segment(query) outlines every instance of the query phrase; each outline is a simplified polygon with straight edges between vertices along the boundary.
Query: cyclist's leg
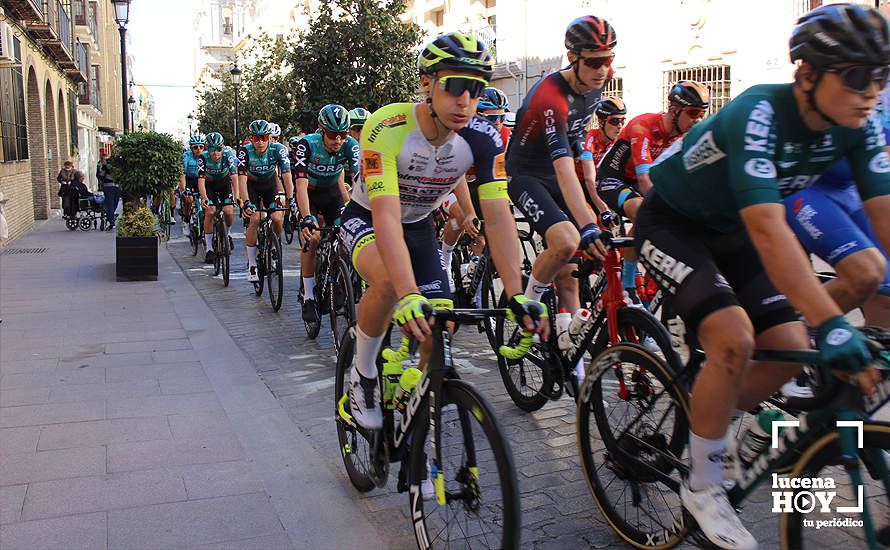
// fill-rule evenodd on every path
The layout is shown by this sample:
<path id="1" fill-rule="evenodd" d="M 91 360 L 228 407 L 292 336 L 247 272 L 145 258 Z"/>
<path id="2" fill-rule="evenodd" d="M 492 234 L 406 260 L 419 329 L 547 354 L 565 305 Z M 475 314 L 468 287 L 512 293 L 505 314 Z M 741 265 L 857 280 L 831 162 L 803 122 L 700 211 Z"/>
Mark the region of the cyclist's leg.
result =
<path id="1" fill-rule="evenodd" d="M 890 257 L 880 243 L 870 221 L 867 213 L 862 205 L 860 200 L 856 209 L 850 213 L 850 217 L 863 232 L 872 244 L 880 253 L 885 269 L 885 275 L 876 293 L 866 300 L 862 307 L 866 325 L 885 327 L 890 327 Z"/>
<path id="2" fill-rule="evenodd" d="M 245 245 L 247 253 L 248 263 L 248 270 L 255 269 L 257 264 L 257 233 L 261 218 L 260 212 L 255 212 L 250 218 L 248 226 L 245 231 Z M 264 197 L 272 188 L 265 189 L 256 187 L 258 186 L 248 181 L 247 188 L 249 201 L 259 208 L 264 202 Z"/>
<path id="3" fill-rule="evenodd" d="M 786 199 L 787 221 L 807 251 L 816 255 L 833 266 L 839 276 L 826 284 L 826 289 L 843 311 L 847 312 L 870 301 L 870 311 L 876 319 L 867 319 L 867 323 L 883 322 L 885 327 L 890 315 L 890 301 L 886 297 L 887 292 L 872 299 L 879 287 L 886 285 L 890 277 L 887 272 L 887 257 L 877 245 L 877 241 L 855 189 L 831 189 L 820 187 L 811 187 L 798 192 Z"/>
<path id="4" fill-rule="evenodd" d="M 643 201 L 642 197 L 636 188 L 617 178 L 606 178 L 598 183 L 598 193 L 610 210 L 635 221 L 640 207 Z M 624 258 L 622 265 L 622 285 L 632 299 L 635 295 L 635 276 L 637 268 L 637 260 L 636 251 L 631 249 L 625 249 L 621 252 Z M 627 232 L 628 236 L 634 236 L 634 228 Z"/>
<path id="5" fill-rule="evenodd" d="M 517 175 L 512 178 L 508 187 L 510 197 L 514 204 L 529 221 L 535 232 L 545 237 L 546 249 L 535 259 L 525 295 L 533 300 L 539 300 L 549 284 L 577 250 L 580 240 L 578 231 L 567 215 L 557 204 L 549 188 L 555 185 L 558 193 L 558 185 L 553 177 L 551 182 L 544 178 L 526 175 Z"/>
<path id="6" fill-rule="evenodd" d="M 216 213 L 217 205 L 222 205 L 219 192 L 217 192 L 218 186 L 211 184 L 205 182 L 208 199 L 208 204 L 205 210 L 204 221 L 204 230 L 206 250 L 209 252 L 213 251 L 214 218 Z"/>
<path id="7" fill-rule="evenodd" d="M 300 256 L 301 274 L 304 292 L 304 299 L 309 300 L 314 300 L 314 277 L 316 269 L 316 257 L 318 244 L 320 240 L 320 236 L 318 232 L 314 232 L 309 240 L 306 251 L 301 250 Z M 324 206 L 318 195 L 325 193 L 327 190 L 315 188 L 309 191 L 309 203 L 310 213 L 318 218 L 321 211 L 320 206 Z"/>

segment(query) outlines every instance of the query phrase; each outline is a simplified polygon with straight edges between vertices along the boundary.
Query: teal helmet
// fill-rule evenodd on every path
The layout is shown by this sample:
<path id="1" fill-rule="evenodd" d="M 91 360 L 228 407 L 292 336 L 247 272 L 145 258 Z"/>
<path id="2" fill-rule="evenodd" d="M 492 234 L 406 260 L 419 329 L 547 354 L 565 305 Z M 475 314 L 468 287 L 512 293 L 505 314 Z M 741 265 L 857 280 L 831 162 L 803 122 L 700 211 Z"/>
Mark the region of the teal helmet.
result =
<path id="1" fill-rule="evenodd" d="M 206 137 L 204 142 L 207 148 L 211 150 L 224 146 L 224 141 L 223 137 L 220 133 L 216 132 L 210 132 Z"/>
<path id="2" fill-rule="evenodd" d="M 319 127 L 326 131 L 333 132 L 345 132 L 348 128 L 350 124 L 350 119 L 348 111 L 343 106 L 335 104 L 328 104 L 319 111 L 318 118 Z"/>
<path id="3" fill-rule="evenodd" d="M 265 120 L 260 119 L 254 121 L 250 123 L 249 128 L 249 134 L 258 136 L 267 135 L 271 135 L 272 130 L 270 124 Z"/>
<path id="4" fill-rule="evenodd" d="M 474 35 L 456 32 L 452 32 L 439 36 L 424 47 L 419 56 L 417 63 L 419 73 L 432 75 L 441 70 L 453 70 L 473 74 L 489 81 L 493 73 L 493 59 L 485 43 Z"/>
<path id="5" fill-rule="evenodd" d="M 494 87 L 486 87 L 482 96 L 477 105 L 477 111 L 500 109 L 507 109 L 509 105 L 509 101 L 505 93 L 499 89 Z"/>
<path id="6" fill-rule="evenodd" d="M 367 120 L 370 116 L 370 112 L 365 109 L 361 107 L 357 107 L 348 112 L 349 116 L 350 126 L 363 126 Z"/>
<path id="7" fill-rule="evenodd" d="M 200 134 L 193 134 L 190 138 L 189 142 L 189 146 L 192 147 L 198 145 L 204 145 L 204 137 Z"/>

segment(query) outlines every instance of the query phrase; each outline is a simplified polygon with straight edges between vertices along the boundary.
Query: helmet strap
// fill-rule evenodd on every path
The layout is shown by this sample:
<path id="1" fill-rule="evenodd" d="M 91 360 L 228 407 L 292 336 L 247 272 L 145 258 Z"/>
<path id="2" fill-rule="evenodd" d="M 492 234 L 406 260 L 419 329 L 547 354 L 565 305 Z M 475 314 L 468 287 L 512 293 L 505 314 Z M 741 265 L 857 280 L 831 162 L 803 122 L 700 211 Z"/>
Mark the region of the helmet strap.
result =
<path id="1" fill-rule="evenodd" d="M 824 75 L 824 71 L 818 71 L 816 79 L 809 91 L 806 92 L 808 102 L 811 109 L 824 120 L 830 124 L 835 126 L 839 125 L 836 121 L 821 110 L 817 105 L 815 99 L 815 90 Z"/>
<path id="2" fill-rule="evenodd" d="M 426 103 L 427 103 L 431 118 L 433 119 L 436 130 L 436 134 L 433 138 L 427 141 L 436 141 L 439 137 L 440 131 L 440 127 L 445 130 L 446 133 L 452 131 L 444 125 L 439 118 L 433 107 L 432 99 L 433 87 L 431 86 L 426 98 Z"/>

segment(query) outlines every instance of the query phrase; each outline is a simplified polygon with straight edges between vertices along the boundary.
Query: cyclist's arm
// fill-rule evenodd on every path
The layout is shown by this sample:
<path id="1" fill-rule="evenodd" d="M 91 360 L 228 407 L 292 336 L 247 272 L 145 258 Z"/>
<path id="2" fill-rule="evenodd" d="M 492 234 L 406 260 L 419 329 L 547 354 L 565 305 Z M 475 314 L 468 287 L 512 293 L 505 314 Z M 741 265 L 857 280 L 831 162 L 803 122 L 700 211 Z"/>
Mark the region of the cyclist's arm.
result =
<path id="1" fill-rule="evenodd" d="M 508 297 L 523 293 L 523 289 L 519 267 L 521 263 L 518 233 L 509 200 L 504 198 L 496 199 L 480 199 L 480 205 L 486 224 L 486 237 L 491 255 Z"/>
<path id="2" fill-rule="evenodd" d="M 301 139 L 297 144 L 294 149 L 292 157 L 292 170 L 296 188 L 295 195 L 301 218 L 302 217 L 310 214 L 310 208 L 308 194 L 309 177 L 308 168 L 308 158 L 310 155 L 310 146 L 307 140 Z"/>
<path id="3" fill-rule="evenodd" d="M 182 174 L 180 178 L 179 186 L 178 187 L 180 191 L 184 191 L 186 188 L 186 178 L 184 173 Z"/>
<path id="4" fill-rule="evenodd" d="M 406 245 L 401 220 L 401 209 L 400 200 L 397 195 L 379 195 L 370 201 L 376 245 L 393 287 L 398 299 L 412 293 L 420 293 L 413 272 L 410 254 Z"/>
<path id="5" fill-rule="evenodd" d="M 237 197 L 243 200 L 249 200 L 249 196 L 247 188 L 248 175 L 247 168 L 249 166 L 248 159 L 248 154 L 245 147 L 240 147 L 237 153 L 238 162 L 237 167 L 236 184 L 238 188 Z"/>
<path id="6" fill-rule="evenodd" d="M 590 158 L 584 158 L 587 156 L 582 154 L 581 161 L 582 169 L 586 187 L 593 203 L 593 206 L 601 213 L 609 209 L 608 207 L 599 196 L 597 192 L 596 179 L 596 166 L 591 156 Z"/>
<path id="7" fill-rule="evenodd" d="M 350 201 L 349 190 L 346 185 L 345 178 L 346 170 L 344 170 L 340 175 L 337 183 L 341 198 L 344 204 Z M 355 182 L 354 178 L 352 181 Z"/>
<path id="8" fill-rule="evenodd" d="M 465 176 L 461 176 L 453 192 L 457 198 L 458 205 L 464 214 L 464 219 L 458 220 L 461 225 L 468 218 L 477 217 L 478 213 L 475 212 L 468 184 Z"/>
<path id="9" fill-rule="evenodd" d="M 284 190 L 285 195 L 288 202 L 294 197 L 294 185 L 290 171 L 282 172 L 282 178 Z"/>
<path id="10" fill-rule="evenodd" d="M 743 222 L 770 279 L 779 291 L 784 294 L 791 304 L 799 310 L 811 326 L 819 326 L 828 319 L 842 314 L 841 310 L 815 276 L 809 258 L 804 252 L 786 221 L 785 206 L 781 203 L 762 203 L 743 208 L 740 212 Z"/>
<path id="11" fill-rule="evenodd" d="M 645 196 L 646 193 L 652 188 L 653 184 L 648 173 L 641 173 L 637 175 L 637 181 L 639 188 L 641 194 Z"/>
<path id="12" fill-rule="evenodd" d="M 570 155 L 553 160 L 553 164 L 556 174 L 560 190 L 563 196 L 565 202 L 578 225 L 580 229 L 596 221 L 592 213 L 586 206 L 586 201 L 575 171 L 574 160 Z"/>

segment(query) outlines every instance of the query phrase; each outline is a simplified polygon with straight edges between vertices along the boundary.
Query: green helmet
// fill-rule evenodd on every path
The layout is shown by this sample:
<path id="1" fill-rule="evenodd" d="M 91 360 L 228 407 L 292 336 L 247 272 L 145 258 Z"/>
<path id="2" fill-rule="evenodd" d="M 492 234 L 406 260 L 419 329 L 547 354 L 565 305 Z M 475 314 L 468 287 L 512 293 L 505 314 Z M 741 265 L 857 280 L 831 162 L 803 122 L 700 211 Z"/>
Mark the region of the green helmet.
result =
<path id="1" fill-rule="evenodd" d="M 348 128 L 350 124 L 350 118 L 347 110 L 343 106 L 335 104 L 328 104 L 319 111 L 318 118 L 318 124 L 324 130 L 331 132 L 345 132 Z"/>
<path id="2" fill-rule="evenodd" d="M 487 80 L 491 79 L 493 71 L 493 62 L 492 57 L 484 42 L 471 34 L 454 32 L 441 35 L 425 46 L 418 58 L 418 69 L 420 74 L 434 74 L 441 70 L 454 70 L 474 74 Z"/>
<path id="3" fill-rule="evenodd" d="M 359 107 L 349 110 L 349 120 L 351 126 L 363 126 L 364 124 L 370 116 L 370 113 L 366 109 Z"/>
<path id="4" fill-rule="evenodd" d="M 250 135 L 255 135 L 259 136 L 266 135 L 271 135 L 272 130 L 269 123 L 265 120 L 260 119 L 252 121 L 249 126 L 249 131 Z"/>
<path id="5" fill-rule="evenodd" d="M 216 132 L 210 132 L 206 137 L 204 143 L 208 149 L 213 150 L 224 145 L 224 141 L 223 137 L 220 133 Z"/>
<path id="6" fill-rule="evenodd" d="M 189 144 L 190 147 L 198 145 L 204 145 L 204 138 L 201 134 L 197 133 L 199 134 L 194 134 L 190 137 Z"/>

